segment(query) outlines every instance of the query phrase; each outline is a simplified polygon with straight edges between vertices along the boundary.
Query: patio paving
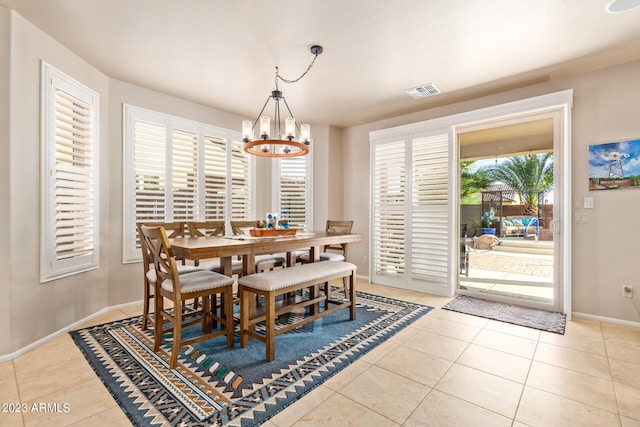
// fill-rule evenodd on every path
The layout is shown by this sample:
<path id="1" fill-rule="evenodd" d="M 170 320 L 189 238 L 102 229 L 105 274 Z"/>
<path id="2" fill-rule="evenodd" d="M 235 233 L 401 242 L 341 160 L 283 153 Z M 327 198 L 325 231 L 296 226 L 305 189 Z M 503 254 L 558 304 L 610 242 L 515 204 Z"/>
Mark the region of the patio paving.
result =
<path id="1" fill-rule="evenodd" d="M 469 253 L 470 270 L 483 270 L 514 273 L 532 276 L 551 278 L 553 277 L 553 257 L 542 255 L 531 255 L 515 253 L 476 250 Z"/>
<path id="2" fill-rule="evenodd" d="M 484 293 L 491 293 L 546 302 L 551 302 L 553 297 L 553 256 L 492 251 L 493 250 L 470 250 L 469 255 L 469 276 L 460 275 L 459 285 L 465 289 L 478 291 Z"/>

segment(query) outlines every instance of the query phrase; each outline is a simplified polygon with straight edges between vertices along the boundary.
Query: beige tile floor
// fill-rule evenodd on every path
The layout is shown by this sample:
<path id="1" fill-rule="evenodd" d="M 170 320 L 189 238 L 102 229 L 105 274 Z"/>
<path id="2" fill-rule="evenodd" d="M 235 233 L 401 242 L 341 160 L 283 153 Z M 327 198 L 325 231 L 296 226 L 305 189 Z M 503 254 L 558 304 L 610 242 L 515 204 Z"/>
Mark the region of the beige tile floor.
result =
<path id="1" fill-rule="evenodd" d="M 640 329 L 585 319 L 575 319 L 569 322 L 564 336 L 497 322 L 440 309 L 450 299 L 359 282 L 360 290 L 431 305 L 438 307 L 264 424 L 271 427 L 328 425 L 332 426 L 554 426 L 611 426 L 640 427 Z M 5 411 L 15 409 L 10 404 L 26 405 L 27 413 L 0 412 L 0 426 L 128 426 L 129 422 L 66 333 L 11 361 L 0 364 L 0 401 Z M 123 310 L 115 310 L 93 320 L 94 324 L 138 314 L 140 307 Z M 49 412 L 34 411 L 42 404 L 49 404 Z"/>

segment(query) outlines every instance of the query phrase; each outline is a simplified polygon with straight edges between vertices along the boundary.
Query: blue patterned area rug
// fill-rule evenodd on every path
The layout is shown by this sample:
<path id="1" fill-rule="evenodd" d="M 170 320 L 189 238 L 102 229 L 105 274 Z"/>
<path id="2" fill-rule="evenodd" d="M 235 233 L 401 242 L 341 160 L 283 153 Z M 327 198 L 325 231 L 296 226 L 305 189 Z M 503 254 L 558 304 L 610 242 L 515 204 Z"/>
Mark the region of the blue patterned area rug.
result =
<path id="1" fill-rule="evenodd" d="M 527 327 L 560 334 L 564 334 L 566 319 L 566 315 L 561 313 L 536 309 L 498 302 L 490 301 L 464 295 L 460 295 L 441 308 L 449 310 L 514 324 Z"/>
<path id="2" fill-rule="evenodd" d="M 260 425 L 338 372 L 431 310 L 429 306 L 358 292 L 356 320 L 350 322 L 348 310 L 341 310 L 282 335 L 276 337 L 276 360 L 266 363 L 264 343 L 251 339 L 247 349 L 240 348 L 238 333 L 234 349 L 226 349 L 226 338 L 221 337 L 183 348 L 176 369 L 169 370 L 170 337 L 157 354 L 153 352 L 153 335 L 151 331 L 141 332 L 141 316 L 69 332 L 73 339 L 104 384 L 134 425 L 193 426 L 249 426 Z M 304 313 L 291 313 L 278 318 L 279 324 L 284 325 L 291 321 L 291 316 L 304 316 Z"/>

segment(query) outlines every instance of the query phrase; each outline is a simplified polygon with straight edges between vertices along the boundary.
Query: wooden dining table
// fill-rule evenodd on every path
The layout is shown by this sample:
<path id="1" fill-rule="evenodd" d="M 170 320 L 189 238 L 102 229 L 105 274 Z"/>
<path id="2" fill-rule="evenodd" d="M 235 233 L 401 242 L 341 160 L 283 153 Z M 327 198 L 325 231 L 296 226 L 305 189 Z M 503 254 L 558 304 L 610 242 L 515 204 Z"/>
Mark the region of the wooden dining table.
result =
<path id="1" fill-rule="evenodd" d="M 176 258 L 196 261 L 214 258 L 221 258 L 221 273 L 232 277 L 232 257 L 241 255 L 243 262 L 243 275 L 255 273 L 255 256 L 260 254 L 281 253 L 287 253 L 287 266 L 295 264 L 295 251 L 309 250 L 309 260 L 318 261 L 320 252 L 324 246 L 345 243 L 355 243 L 363 241 L 363 235 L 358 233 L 328 233 L 324 231 L 318 232 L 301 232 L 291 236 L 267 237 L 235 236 L 178 237 L 169 239 L 173 253 Z"/>

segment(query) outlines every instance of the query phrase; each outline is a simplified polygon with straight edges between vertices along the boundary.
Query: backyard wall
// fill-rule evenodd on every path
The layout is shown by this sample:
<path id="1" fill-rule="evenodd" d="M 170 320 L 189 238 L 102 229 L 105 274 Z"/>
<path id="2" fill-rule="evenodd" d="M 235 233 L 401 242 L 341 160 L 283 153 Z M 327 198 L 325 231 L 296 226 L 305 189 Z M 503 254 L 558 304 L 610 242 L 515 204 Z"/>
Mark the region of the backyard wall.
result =
<path id="1" fill-rule="evenodd" d="M 467 205 L 460 205 L 459 211 L 460 219 L 460 224 L 467 224 L 468 236 L 473 236 L 475 225 L 480 225 L 474 222 L 480 219 L 483 212 L 480 204 L 471 204 Z M 502 208 L 503 214 L 504 217 L 515 216 L 522 216 L 523 205 L 504 204 Z M 544 207 L 544 217 L 542 220 L 542 228 L 548 230 L 550 227 L 550 222 L 553 218 L 553 204 L 546 204 Z M 494 222 L 498 222 L 500 217 L 496 217 Z"/>

